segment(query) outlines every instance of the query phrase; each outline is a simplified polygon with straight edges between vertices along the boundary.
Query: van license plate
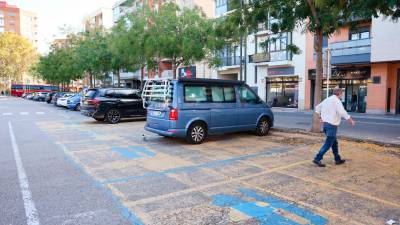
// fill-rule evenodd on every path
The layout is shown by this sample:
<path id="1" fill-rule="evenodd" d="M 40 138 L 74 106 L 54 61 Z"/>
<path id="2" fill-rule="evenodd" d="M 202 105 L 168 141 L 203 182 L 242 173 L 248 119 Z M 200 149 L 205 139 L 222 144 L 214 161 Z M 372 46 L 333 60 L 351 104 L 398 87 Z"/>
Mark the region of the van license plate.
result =
<path id="1" fill-rule="evenodd" d="M 153 116 L 160 117 L 162 113 L 161 111 L 153 111 L 152 114 Z"/>

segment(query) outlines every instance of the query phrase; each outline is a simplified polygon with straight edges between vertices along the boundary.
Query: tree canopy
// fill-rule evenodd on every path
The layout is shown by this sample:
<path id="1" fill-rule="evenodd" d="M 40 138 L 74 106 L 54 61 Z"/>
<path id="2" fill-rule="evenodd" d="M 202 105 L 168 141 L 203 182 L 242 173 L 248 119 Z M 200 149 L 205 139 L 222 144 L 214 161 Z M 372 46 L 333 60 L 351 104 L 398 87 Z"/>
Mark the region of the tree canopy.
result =
<path id="1" fill-rule="evenodd" d="M 6 32 L 4 33 L 0 33 L 0 78 L 4 79 L 7 83 L 19 81 L 22 79 L 23 74 L 28 72 L 31 66 L 35 63 L 37 59 L 37 55 L 36 51 L 29 41 L 19 35 L 12 33 Z"/>

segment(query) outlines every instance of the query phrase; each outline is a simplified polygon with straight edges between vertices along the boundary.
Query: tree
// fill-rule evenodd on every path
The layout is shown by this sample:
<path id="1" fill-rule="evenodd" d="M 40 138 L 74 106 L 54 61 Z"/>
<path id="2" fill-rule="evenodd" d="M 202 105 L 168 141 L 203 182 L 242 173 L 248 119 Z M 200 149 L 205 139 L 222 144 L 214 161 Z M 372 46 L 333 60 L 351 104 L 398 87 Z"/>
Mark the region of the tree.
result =
<path id="1" fill-rule="evenodd" d="M 35 50 L 28 40 L 16 34 L 12 33 L 4 32 L 6 33 L 0 33 L 0 77 L 6 81 L 7 86 L 16 81 L 21 81 L 23 74 L 29 71 L 30 67 L 34 64 L 37 59 L 37 55 Z"/>
<path id="2" fill-rule="evenodd" d="M 275 34 L 296 29 L 303 29 L 304 32 L 310 32 L 315 36 L 314 49 L 316 53 L 316 75 L 314 95 L 314 104 L 315 106 L 321 102 L 323 63 L 323 56 L 322 49 L 324 36 L 330 36 L 341 27 L 350 21 L 355 18 L 367 18 L 376 17 L 381 13 L 397 19 L 400 15 L 400 2 L 393 0 L 387 1 L 365 0 L 357 0 L 353 1 L 343 0 L 254 0 L 242 7 L 238 7 L 240 0 L 230 1 L 235 5 L 237 9 L 232 15 L 233 19 L 228 20 L 231 22 L 235 21 L 248 28 L 255 29 L 261 24 L 265 24 L 271 17 L 275 19 L 270 30 Z M 313 119 L 312 131 L 316 132 L 320 132 L 319 117 L 314 114 Z"/>
<path id="3" fill-rule="evenodd" d="M 149 21 L 148 36 L 145 42 L 145 51 L 146 55 L 151 56 L 151 55 L 158 59 L 163 58 L 171 59 L 173 75 L 176 79 L 176 70 L 181 65 L 187 65 L 191 63 L 205 59 L 210 51 L 209 47 L 210 43 L 213 39 L 213 24 L 211 20 L 206 19 L 204 14 L 198 9 L 181 9 L 175 4 L 169 3 L 161 6 L 159 10 L 152 13 Z"/>
<path id="4" fill-rule="evenodd" d="M 89 75 L 90 79 L 90 86 L 94 87 L 96 78 L 101 79 L 105 78 L 105 75 L 112 70 L 112 54 L 109 49 L 108 42 L 105 31 L 99 29 L 95 29 L 92 31 L 79 34 L 79 38 L 76 45 L 77 45 L 75 50 L 78 58 L 80 67 L 84 71 Z"/>

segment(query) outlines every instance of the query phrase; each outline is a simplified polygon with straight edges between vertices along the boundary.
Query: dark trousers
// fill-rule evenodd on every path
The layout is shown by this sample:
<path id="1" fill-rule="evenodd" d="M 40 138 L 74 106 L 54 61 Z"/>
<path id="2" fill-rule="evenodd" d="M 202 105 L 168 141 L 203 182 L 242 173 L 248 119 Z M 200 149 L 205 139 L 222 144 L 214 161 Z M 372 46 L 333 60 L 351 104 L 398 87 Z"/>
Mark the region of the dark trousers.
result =
<path id="1" fill-rule="evenodd" d="M 341 159 L 340 155 L 339 154 L 338 144 L 337 137 L 337 126 L 332 125 L 328 123 L 324 123 L 323 126 L 323 130 L 326 136 L 326 139 L 324 144 L 321 148 L 318 154 L 315 156 L 315 160 L 319 161 L 323 159 L 324 154 L 331 148 L 334 155 L 335 161 L 340 161 Z"/>

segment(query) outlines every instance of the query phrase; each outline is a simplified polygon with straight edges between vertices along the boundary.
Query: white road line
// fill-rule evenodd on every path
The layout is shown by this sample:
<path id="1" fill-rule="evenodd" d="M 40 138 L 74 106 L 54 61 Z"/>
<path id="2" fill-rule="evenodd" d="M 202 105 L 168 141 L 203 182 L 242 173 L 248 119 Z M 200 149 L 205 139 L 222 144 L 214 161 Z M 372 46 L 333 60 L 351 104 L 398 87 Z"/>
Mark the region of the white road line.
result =
<path id="1" fill-rule="evenodd" d="M 8 123 L 9 127 L 9 131 L 11 139 L 12 146 L 14 154 L 15 163 L 16 163 L 19 182 L 24 203 L 25 212 L 27 220 L 27 225 L 40 225 L 40 224 L 37 211 L 35 205 L 33 201 L 31 192 L 29 189 L 29 185 L 28 181 L 22 161 L 17 143 L 15 137 L 11 123 L 11 122 Z"/>
<path id="2" fill-rule="evenodd" d="M 46 113 L 42 112 L 36 112 L 37 115 L 44 115 Z"/>
<path id="3" fill-rule="evenodd" d="M 10 116 L 14 113 L 2 113 L 3 116 Z"/>
<path id="4" fill-rule="evenodd" d="M 29 115 L 29 113 L 27 112 L 20 112 L 20 115 Z"/>

